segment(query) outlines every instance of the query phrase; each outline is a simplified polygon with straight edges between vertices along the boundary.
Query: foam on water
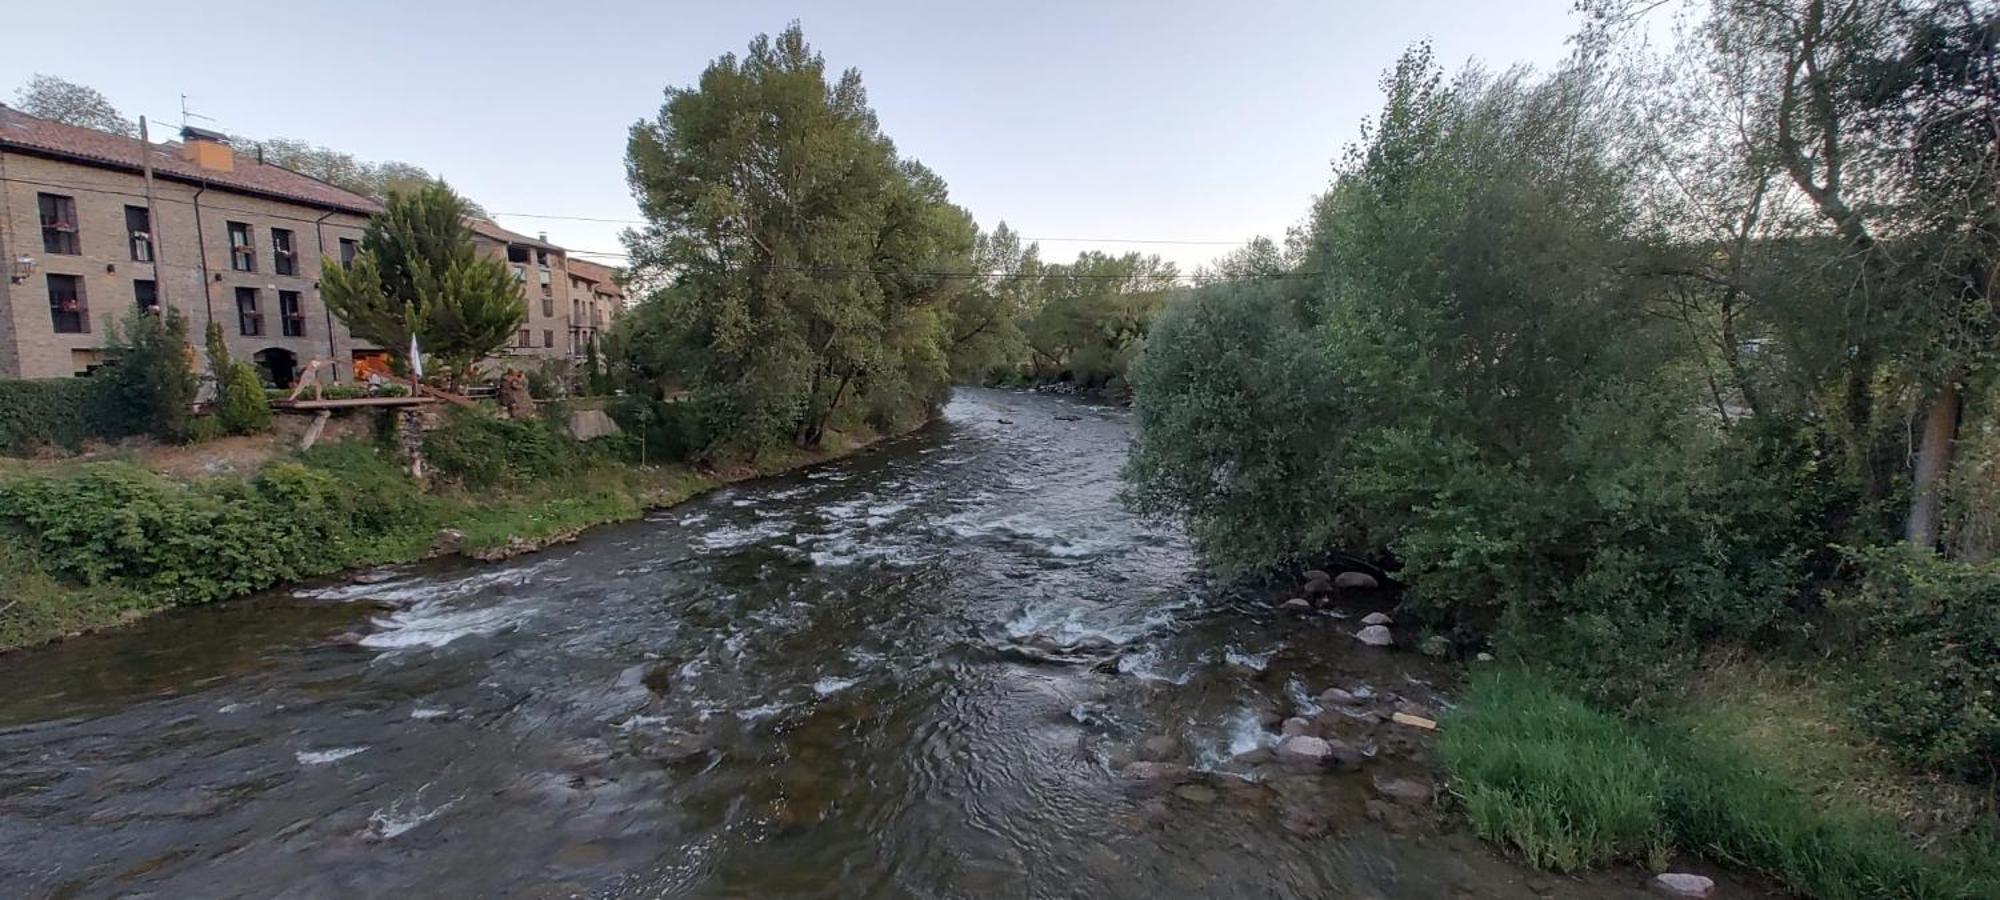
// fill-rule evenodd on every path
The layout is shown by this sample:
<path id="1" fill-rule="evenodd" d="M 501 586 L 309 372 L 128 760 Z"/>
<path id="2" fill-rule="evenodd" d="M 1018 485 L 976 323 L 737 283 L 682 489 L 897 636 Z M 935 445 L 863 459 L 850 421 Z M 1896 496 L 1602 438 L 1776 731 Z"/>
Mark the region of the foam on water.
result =
<path id="1" fill-rule="evenodd" d="M 820 697 L 826 697 L 846 689 L 859 683 L 859 679 L 851 678 L 823 677 L 814 682 L 813 688 L 816 695 Z"/>
<path id="2" fill-rule="evenodd" d="M 432 808 L 425 809 L 418 805 L 424 789 L 420 789 L 414 797 L 400 799 L 387 808 L 370 813 L 368 835 L 373 840 L 387 840 L 395 838 L 437 818 L 463 799 L 461 795 Z"/>
<path id="3" fill-rule="evenodd" d="M 370 748 L 363 746 L 344 747 L 310 751 L 299 751 L 295 756 L 300 765 L 315 766 L 327 765 L 364 752 Z"/>
<path id="4" fill-rule="evenodd" d="M 454 609 L 437 602 L 430 602 L 375 620 L 382 630 L 364 637 L 359 645 L 374 649 L 393 650 L 417 648 L 440 648 L 466 636 L 492 634 L 525 621 L 535 614 L 535 604 L 527 600 L 482 607 Z"/>
<path id="5" fill-rule="evenodd" d="M 1253 654 L 1243 651 L 1232 645 L 1225 649 L 1223 656 L 1226 663 L 1260 672 L 1265 670 L 1277 650 L 1273 649 L 1259 654 Z"/>

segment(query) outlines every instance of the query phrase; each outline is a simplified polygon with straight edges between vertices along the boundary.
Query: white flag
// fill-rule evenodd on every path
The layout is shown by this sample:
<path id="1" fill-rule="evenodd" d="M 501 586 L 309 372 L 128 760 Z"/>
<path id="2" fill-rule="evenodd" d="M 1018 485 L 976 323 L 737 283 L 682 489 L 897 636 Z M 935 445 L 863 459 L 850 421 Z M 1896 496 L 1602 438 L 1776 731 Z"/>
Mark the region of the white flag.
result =
<path id="1" fill-rule="evenodd" d="M 423 366 L 417 336 L 413 333 L 410 341 L 409 356 L 414 380 L 420 380 L 424 377 Z"/>

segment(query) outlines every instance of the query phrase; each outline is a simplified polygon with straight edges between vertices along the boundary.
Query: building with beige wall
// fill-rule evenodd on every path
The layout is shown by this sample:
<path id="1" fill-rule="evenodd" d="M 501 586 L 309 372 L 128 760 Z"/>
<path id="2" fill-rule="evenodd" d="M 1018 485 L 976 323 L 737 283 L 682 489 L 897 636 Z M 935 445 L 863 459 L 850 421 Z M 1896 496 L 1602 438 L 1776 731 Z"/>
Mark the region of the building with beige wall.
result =
<path id="1" fill-rule="evenodd" d="M 572 357 L 580 359 L 586 355 L 588 347 L 601 339 L 613 320 L 624 311 L 626 300 L 623 288 L 617 281 L 618 270 L 592 262 L 572 257 L 568 261 L 571 305 L 569 351 Z"/>
<path id="2" fill-rule="evenodd" d="M 569 358 L 568 337 L 570 325 L 570 287 L 567 252 L 542 237 L 531 237 L 510 231 L 482 218 L 468 222 L 474 234 L 475 247 L 482 253 L 505 260 L 522 286 L 528 313 L 512 345 L 502 351 L 497 363 L 534 362 Z"/>
<path id="3" fill-rule="evenodd" d="M 315 359 L 330 360 L 334 380 L 350 378 L 356 352 L 368 353 L 330 313 L 320 297 L 318 273 L 355 254 L 367 217 L 381 208 L 374 200 L 262 161 L 211 132 L 186 128 L 179 143 L 144 145 L 137 139 L 56 123 L 0 106 L 0 261 L 8 276 L 0 282 L 0 377 L 59 377 L 82 373 L 102 361 L 111 328 L 134 308 L 168 305 L 186 314 L 196 344 L 211 321 L 219 322 L 233 356 L 256 361 L 274 383 L 288 385 Z"/>

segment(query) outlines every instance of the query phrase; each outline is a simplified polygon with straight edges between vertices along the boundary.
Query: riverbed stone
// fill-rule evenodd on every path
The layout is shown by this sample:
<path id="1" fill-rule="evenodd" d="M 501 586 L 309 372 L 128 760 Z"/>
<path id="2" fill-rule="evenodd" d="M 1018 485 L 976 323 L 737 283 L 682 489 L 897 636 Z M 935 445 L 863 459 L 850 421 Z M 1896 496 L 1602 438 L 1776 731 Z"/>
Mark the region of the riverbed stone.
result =
<path id="1" fill-rule="evenodd" d="M 1393 619 L 1385 613 L 1379 611 L 1367 614 L 1361 621 L 1363 625 L 1373 626 L 1376 625 L 1393 625 Z"/>
<path id="2" fill-rule="evenodd" d="M 1303 598 L 1295 597 L 1288 599 L 1281 604 L 1281 608 L 1285 610 L 1299 612 L 1308 611 L 1312 609 L 1311 602 Z"/>
<path id="3" fill-rule="evenodd" d="M 1157 734 L 1145 739 L 1141 744 L 1139 750 L 1139 758 L 1151 762 L 1166 762 L 1176 759 L 1181 753 L 1180 743 L 1173 735 Z"/>
<path id="4" fill-rule="evenodd" d="M 1217 790 L 1200 784 L 1188 784 L 1175 789 L 1175 794 L 1183 800 L 1200 805 L 1212 804 L 1217 798 Z"/>
<path id="5" fill-rule="evenodd" d="M 1395 645 L 1393 635 L 1388 627 L 1379 625 L 1368 625 L 1355 634 L 1356 638 L 1366 645 L 1376 647 L 1389 647 Z"/>
<path id="6" fill-rule="evenodd" d="M 1335 587 L 1342 589 L 1374 589 L 1379 587 L 1379 581 L 1374 577 L 1366 573 L 1355 571 L 1347 571 L 1339 574 L 1333 581 Z"/>
<path id="7" fill-rule="evenodd" d="M 1333 750 L 1329 742 L 1322 738 L 1306 734 L 1295 734 L 1285 738 L 1277 745 L 1276 755 L 1281 762 L 1321 765 L 1333 757 Z"/>
<path id="8" fill-rule="evenodd" d="M 1306 596 L 1315 598 L 1329 596 L 1335 593 L 1334 582 L 1324 576 L 1324 573 L 1315 573 L 1321 577 L 1309 577 L 1303 584 L 1302 591 Z"/>
<path id="9" fill-rule="evenodd" d="M 1309 734 L 1312 730 L 1312 723 L 1304 718 L 1295 716 L 1286 719 L 1281 723 L 1280 733 L 1286 737 Z"/>
<path id="10" fill-rule="evenodd" d="M 1346 690 L 1339 688 L 1329 688 L 1318 695 L 1317 700 L 1322 706 L 1354 706 L 1363 702 L 1361 698 Z"/>
<path id="11" fill-rule="evenodd" d="M 1715 885 L 1712 879 L 1698 874 L 1670 872 L 1656 875 L 1651 884 L 1655 891 L 1668 896 L 1690 898 L 1706 898 L 1712 895 Z"/>
<path id="12" fill-rule="evenodd" d="M 1430 783 L 1413 778 L 1385 778 L 1377 777 L 1374 782 L 1375 791 L 1385 798 L 1405 806 L 1416 807 L 1429 806 L 1434 796 L 1434 789 Z"/>
<path id="13" fill-rule="evenodd" d="M 1128 780 L 1151 783 L 1175 783 L 1186 779 L 1189 773 L 1188 766 L 1175 763 L 1142 760 L 1126 765 L 1120 773 Z"/>

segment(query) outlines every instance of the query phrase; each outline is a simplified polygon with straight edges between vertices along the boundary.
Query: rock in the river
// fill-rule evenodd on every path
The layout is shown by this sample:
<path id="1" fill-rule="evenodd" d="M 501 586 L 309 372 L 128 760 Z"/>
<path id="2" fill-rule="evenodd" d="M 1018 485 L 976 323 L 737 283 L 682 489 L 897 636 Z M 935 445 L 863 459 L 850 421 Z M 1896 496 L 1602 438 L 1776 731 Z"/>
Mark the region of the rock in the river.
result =
<path id="1" fill-rule="evenodd" d="M 1158 734 L 1148 738 L 1141 743 L 1138 753 L 1141 759 L 1152 762 L 1167 762 L 1179 757 L 1181 748 L 1179 741 L 1169 734 Z"/>
<path id="2" fill-rule="evenodd" d="M 632 737 L 632 749 L 635 754 L 646 759 L 663 763 L 680 763 L 705 753 L 708 747 L 700 736 L 683 732 L 669 731 L 656 733 L 639 733 Z"/>
<path id="3" fill-rule="evenodd" d="M 1655 890 L 1668 896 L 1690 898 L 1708 898 L 1714 891 L 1714 881 L 1708 877 L 1689 873 L 1663 873 L 1656 876 L 1651 883 Z"/>
<path id="4" fill-rule="evenodd" d="M 1304 583 L 1302 590 L 1308 597 L 1319 598 L 1333 595 L 1335 591 L 1334 582 L 1324 577 L 1324 573 L 1316 573 L 1321 577 L 1309 577 Z"/>
<path id="5" fill-rule="evenodd" d="M 1284 720 L 1280 728 L 1280 733 L 1287 737 L 1298 735 L 1309 734 L 1312 727 L 1311 722 L 1304 718 L 1295 716 Z"/>
<path id="6" fill-rule="evenodd" d="M 1176 795 L 1189 802 L 1201 805 L 1206 805 L 1214 802 L 1217 798 L 1217 792 L 1212 788 L 1198 784 L 1183 785 L 1175 790 Z"/>
<path id="7" fill-rule="evenodd" d="M 1364 701 L 1353 693 L 1339 688 L 1330 688 L 1317 696 L 1317 701 L 1324 706 L 1351 706 L 1359 704 Z"/>
<path id="8" fill-rule="evenodd" d="M 1331 759 L 1334 754 L 1333 748 L 1327 740 L 1311 735 L 1297 734 L 1287 737 L 1277 745 L 1276 754 L 1281 761 L 1293 763 L 1322 764 Z"/>
<path id="9" fill-rule="evenodd" d="M 1379 612 L 1375 612 L 1367 615 L 1361 620 L 1363 625 L 1393 625 L 1393 619 L 1385 613 Z"/>
<path id="10" fill-rule="evenodd" d="M 1136 781 L 1155 783 L 1174 783 L 1185 779 L 1190 772 L 1187 766 L 1175 763 L 1152 761 L 1138 761 L 1125 766 L 1121 771 L 1123 777 Z"/>
<path id="11" fill-rule="evenodd" d="M 1281 606 L 1282 609 L 1290 611 L 1298 612 L 1311 611 L 1312 605 L 1307 599 L 1294 597 L 1286 600 Z"/>
<path id="12" fill-rule="evenodd" d="M 1382 625 L 1369 625 L 1356 633 L 1356 638 L 1368 646 L 1381 647 L 1393 646 L 1394 638 L 1389 628 Z"/>
<path id="13" fill-rule="evenodd" d="M 462 548 L 465 537 L 463 532 L 454 528 L 446 528 L 438 530 L 434 537 L 432 550 L 433 554 L 442 555 L 457 553 Z"/>
<path id="14" fill-rule="evenodd" d="M 1317 581 L 1332 581 L 1332 576 L 1324 570 L 1315 569 L 1304 571 L 1301 575 L 1301 580 L 1306 582 Z"/>
<path id="15" fill-rule="evenodd" d="M 1406 806 L 1420 807 L 1429 805 L 1433 799 L 1434 791 L 1431 785 L 1425 782 L 1410 778 L 1392 778 L 1386 779 L 1378 777 L 1374 783 L 1375 790 L 1384 797 Z"/>
<path id="16" fill-rule="evenodd" d="M 1366 573 L 1354 571 L 1348 571 L 1339 574 L 1333 581 L 1335 587 L 1342 589 L 1374 589 L 1380 586 L 1376 578 Z"/>

